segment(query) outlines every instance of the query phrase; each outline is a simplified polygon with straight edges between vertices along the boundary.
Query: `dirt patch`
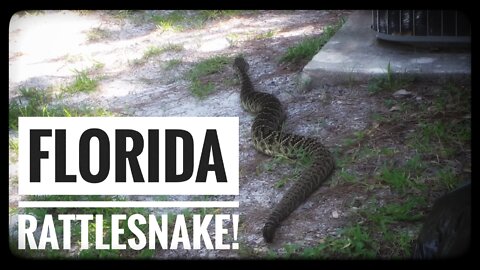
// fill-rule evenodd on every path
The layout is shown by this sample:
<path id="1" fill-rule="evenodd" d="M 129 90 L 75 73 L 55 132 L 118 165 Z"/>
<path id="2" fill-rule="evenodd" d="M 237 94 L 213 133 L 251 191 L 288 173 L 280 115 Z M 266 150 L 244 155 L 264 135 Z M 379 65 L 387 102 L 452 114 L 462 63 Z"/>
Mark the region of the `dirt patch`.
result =
<path id="1" fill-rule="evenodd" d="M 389 112 L 382 97 L 368 92 L 368 85 L 336 86 L 327 84 L 304 93 L 297 89 L 299 67 L 279 64 L 279 59 L 286 49 L 307 37 L 321 34 L 323 27 L 336 23 L 340 17 L 347 17 L 350 11 L 251 11 L 223 19 L 208 22 L 202 27 L 177 32 L 158 29 L 148 18 L 166 11 L 133 12 L 128 18 L 117 18 L 113 12 L 90 12 L 83 14 L 67 11 L 49 11 L 33 16 L 14 16 L 11 23 L 9 61 L 10 72 L 9 83 L 10 100 L 17 96 L 20 87 L 38 87 L 43 89 L 70 82 L 75 69 L 86 69 L 99 62 L 103 64 L 99 90 L 90 94 L 79 94 L 63 97 L 66 104 L 84 104 L 105 108 L 119 115 L 132 116 L 234 116 L 240 117 L 240 195 L 235 197 L 241 207 L 232 211 L 240 215 L 239 241 L 242 251 L 195 250 L 157 251 L 154 257 L 163 259 L 265 257 L 271 252 L 283 254 L 287 243 L 306 247 L 315 246 L 329 236 L 335 237 L 356 215 L 354 210 L 374 196 L 381 200 L 383 194 L 389 194 L 390 189 L 381 187 L 373 191 L 358 185 L 339 184 L 337 173 L 288 218 L 277 231 L 274 244 L 268 245 L 263 241 L 261 230 L 269 212 L 288 187 L 276 188 L 274 184 L 292 169 L 287 165 L 268 172 L 259 172 L 259 166 L 272 160 L 254 150 L 249 131 L 254 117 L 240 107 L 239 84 L 231 66 L 220 75 L 209 78 L 217 90 L 202 100 L 192 95 L 185 74 L 196 62 L 214 55 L 232 56 L 242 53 L 250 65 L 250 74 L 258 90 L 275 94 L 286 108 L 287 116 L 285 128 L 289 132 L 320 139 L 329 149 L 337 150 L 344 146 L 345 139 L 350 138 L 357 132 L 368 130 L 375 124 L 371 115 Z M 140 64 L 135 64 L 151 46 L 160 47 L 177 43 L 183 50 L 166 52 L 146 59 Z M 377 166 L 355 168 L 367 181 L 375 175 Z M 88 33 L 95 28 L 103 29 L 106 36 L 102 39 L 89 42 Z M 31 36 L 33 31 L 52 34 L 47 44 L 54 44 L 55 48 L 48 48 L 43 38 Z M 14 182 L 16 163 L 10 160 L 10 187 L 17 186 Z M 10 202 L 13 208 L 19 199 L 15 188 L 10 188 Z M 389 131 L 377 137 L 408 132 L 409 127 Z M 269 32 L 276 33 L 270 38 L 254 38 L 256 34 Z M 391 145 L 402 151 L 400 140 L 391 140 Z M 56 44 L 51 39 L 61 42 L 61 38 L 69 40 L 65 45 Z M 167 62 L 176 60 L 175 68 L 167 68 Z M 65 29 L 57 21 L 70 22 Z M 381 144 L 388 145 L 388 139 Z M 9 137 L 16 138 L 14 132 Z M 422 96 L 426 99 L 427 91 Z"/>

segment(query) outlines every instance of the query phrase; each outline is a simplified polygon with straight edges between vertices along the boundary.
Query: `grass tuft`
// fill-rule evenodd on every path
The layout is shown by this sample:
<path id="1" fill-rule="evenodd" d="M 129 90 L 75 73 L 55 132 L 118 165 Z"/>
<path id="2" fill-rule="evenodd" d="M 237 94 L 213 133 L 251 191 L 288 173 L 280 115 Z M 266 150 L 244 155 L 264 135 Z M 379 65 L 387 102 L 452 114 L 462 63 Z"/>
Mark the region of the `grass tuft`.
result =
<path id="1" fill-rule="evenodd" d="M 190 82 L 190 89 L 192 93 L 199 98 L 203 98 L 214 91 L 215 87 L 213 83 L 208 81 L 206 77 L 213 74 L 221 72 L 230 62 L 230 58 L 223 56 L 215 56 L 204 60 L 194 65 L 192 69 L 185 75 Z"/>
<path id="2" fill-rule="evenodd" d="M 302 41 L 298 44 L 288 48 L 285 54 L 281 57 L 280 61 L 281 63 L 286 62 L 296 64 L 303 62 L 309 61 L 328 41 L 336 32 L 340 29 L 344 22 L 343 19 L 332 25 L 325 27 L 322 35 L 318 37 L 307 38 Z"/>
<path id="3" fill-rule="evenodd" d="M 95 108 L 83 106 L 84 107 L 71 107 L 61 104 L 51 104 L 52 96 L 44 90 L 36 88 L 19 88 L 20 96 L 16 99 L 9 102 L 9 129 L 18 130 L 18 117 L 56 117 L 54 116 L 63 117 L 92 116 L 109 116 L 113 114 L 102 108 Z"/>

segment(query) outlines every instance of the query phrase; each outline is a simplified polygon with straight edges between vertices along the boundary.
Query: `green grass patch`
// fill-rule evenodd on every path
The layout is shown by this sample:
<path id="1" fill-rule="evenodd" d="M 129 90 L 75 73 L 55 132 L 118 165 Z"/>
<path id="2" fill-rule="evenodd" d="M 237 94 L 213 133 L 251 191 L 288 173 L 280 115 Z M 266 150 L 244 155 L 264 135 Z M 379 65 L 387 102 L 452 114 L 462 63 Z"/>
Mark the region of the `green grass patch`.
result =
<path id="1" fill-rule="evenodd" d="M 75 78 L 73 82 L 66 86 L 62 87 L 62 91 L 65 93 L 70 93 L 70 94 L 82 92 L 87 93 L 93 92 L 97 89 L 99 82 L 101 78 L 98 76 L 93 76 L 92 74 L 103 68 L 105 64 L 97 62 L 93 67 L 89 69 L 79 70 L 74 70 L 75 74 Z"/>
<path id="2" fill-rule="evenodd" d="M 9 138 L 9 150 L 14 152 L 17 156 L 18 154 L 18 138 L 15 139 Z"/>
<path id="3" fill-rule="evenodd" d="M 390 258 L 409 258 L 412 248 L 412 244 L 416 237 L 415 233 L 408 232 L 415 227 L 419 230 L 424 213 L 421 211 L 427 206 L 427 200 L 419 195 L 418 197 L 411 197 L 402 202 L 388 203 L 381 207 L 376 206 L 378 203 L 374 200 L 369 203 L 365 208 L 360 211 L 360 215 L 368 222 L 364 225 L 375 239 L 380 252 L 384 256 Z"/>
<path id="4" fill-rule="evenodd" d="M 282 56 L 279 61 L 284 64 L 284 62 L 297 64 L 308 61 L 321 49 L 336 32 L 340 29 L 344 22 L 343 19 L 332 25 L 325 27 L 323 32 L 321 36 L 317 37 L 312 37 L 304 39 L 300 43 L 288 48 L 286 52 Z"/>
<path id="5" fill-rule="evenodd" d="M 151 46 L 147 48 L 147 49 L 144 53 L 142 57 L 144 59 L 148 59 L 152 57 L 156 56 L 162 53 L 163 51 L 160 47 L 152 46 Z"/>
<path id="6" fill-rule="evenodd" d="M 272 30 L 268 30 L 268 31 L 261 33 L 255 34 L 253 38 L 253 39 L 258 40 L 269 39 L 274 37 L 276 33 L 276 31 Z"/>
<path id="7" fill-rule="evenodd" d="M 461 181 L 460 180 L 454 172 L 453 168 L 447 167 L 443 168 L 438 171 L 437 171 L 436 175 L 438 178 L 438 180 L 442 187 L 449 191 L 453 190 L 454 189 L 458 186 Z"/>
<path id="8" fill-rule="evenodd" d="M 414 79 L 404 74 L 394 74 L 393 70 L 392 70 L 390 62 L 389 62 L 386 68 L 386 71 L 384 75 L 374 78 L 370 80 L 367 89 L 370 94 L 375 94 L 386 91 L 393 91 L 408 87 L 408 86 Z M 390 106 L 387 105 L 387 107 L 392 107 Z"/>
<path id="9" fill-rule="evenodd" d="M 345 170 L 345 168 L 342 168 L 338 173 L 340 179 L 345 182 L 350 183 L 354 183 L 358 181 L 358 179 L 356 175 L 352 172 Z"/>
<path id="10" fill-rule="evenodd" d="M 417 187 L 417 185 L 411 178 L 409 174 L 405 169 L 401 168 L 393 168 L 385 166 L 380 169 L 380 177 L 381 181 L 385 183 L 395 190 L 403 193 L 408 191 L 409 189 Z"/>
<path id="11" fill-rule="evenodd" d="M 338 237 L 334 237 L 330 236 L 323 240 L 321 243 L 314 247 L 306 248 L 299 255 L 304 258 L 312 259 L 323 258 L 351 258 L 356 259 L 361 258 L 366 259 L 375 257 L 378 251 L 378 249 L 370 234 L 365 227 L 357 224 L 357 225 L 346 227 L 341 230 Z"/>
<path id="12" fill-rule="evenodd" d="M 241 13 L 241 11 L 235 10 L 205 10 L 193 11 L 189 12 L 185 10 L 176 10 L 163 15 L 156 15 L 152 16 L 152 19 L 157 28 L 163 31 L 183 31 L 187 29 L 197 28 L 202 27 L 209 21 L 221 19 L 230 17 Z"/>
<path id="13" fill-rule="evenodd" d="M 366 219 L 374 224 L 374 226 L 378 227 L 383 234 L 388 233 L 389 230 L 388 225 L 400 222 L 405 222 L 418 221 L 422 219 L 423 215 L 419 213 L 416 209 L 419 207 L 424 207 L 426 204 L 426 200 L 421 197 L 415 197 L 407 200 L 407 201 L 400 203 L 393 203 L 387 204 L 379 208 L 375 207 L 371 207 L 366 209 L 364 213 Z"/>
<path id="14" fill-rule="evenodd" d="M 165 68 L 166 70 L 170 70 L 175 68 L 182 64 L 182 60 L 178 59 L 172 59 L 165 62 Z"/>
<path id="15" fill-rule="evenodd" d="M 74 71 L 76 72 L 75 79 L 73 83 L 64 88 L 64 91 L 68 93 L 87 92 L 91 92 L 95 91 L 98 85 L 98 80 L 89 76 L 87 71 Z"/>
<path id="16" fill-rule="evenodd" d="M 405 169 L 410 172 L 410 174 L 414 175 L 415 174 L 420 174 L 426 169 L 426 165 L 423 160 L 421 156 L 422 155 L 416 154 L 414 156 L 407 161 L 405 165 Z"/>
<path id="17" fill-rule="evenodd" d="M 152 18 L 156 26 L 163 31 L 182 31 L 185 27 L 185 23 L 188 19 L 188 17 L 185 11 L 180 10 L 176 10 L 164 15 L 156 15 L 152 16 Z"/>
<path id="18" fill-rule="evenodd" d="M 208 81 L 206 77 L 213 74 L 219 73 L 224 70 L 227 65 L 231 62 L 231 59 L 225 56 L 215 56 L 199 62 L 192 67 L 187 73 L 186 76 L 190 83 L 190 89 L 192 94 L 200 98 L 204 98 L 215 90 L 215 87 L 213 83 Z"/>
<path id="19" fill-rule="evenodd" d="M 51 94 L 45 90 L 34 88 L 19 88 L 20 97 L 9 102 L 9 129 L 18 130 L 18 117 L 66 117 L 89 116 L 112 116 L 113 114 L 103 108 L 96 108 L 83 106 L 77 107 L 73 107 L 60 104 L 50 104 L 53 99 Z"/>
<path id="20" fill-rule="evenodd" d="M 295 160 L 286 157 L 282 155 L 277 155 L 269 160 L 260 164 L 256 167 L 256 171 L 257 175 L 263 172 L 271 172 L 279 168 L 283 165 L 287 164 L 291 165 L 295 165 Z M 274 186 L 279 189 L 282 188 L 289 182 L 296 179 L 300 176 L 296 165 L 295 168 L 292 172 L 282 177 L 276 182 Z"/>
<path id="21" fill-rule="evenodd" d="M 306 151 L 302 149 L 297 149 L 293 152 L 288 154 L 290 156 L 282 155 L 277 155 L 265 162 L 260 164 L 256 167 L 256 171 L 257 175 L 263 172 L 270 172 L 275 170 L 279 168 L 283 165 L 293 165 L 293 169 L 290 174 L 285 175 L 276 182 L 275 185 L 276 188 L 283 188 L 286 184 L 292 180 L 294 181 L 298 179 L 303 171 L 307 168 L 311 166 L 313 162 L 313 158 Z"/>
<path id="22" fill-rule="evenodd" d="M 459 146 L 464 144 L 469 145 L 471 138 L 471 130 L 470 121 L 463 121 L 463 123 L 453 122 L 446 122 L 439 120 L 424 122 L 423 121 L 418 124 L 416 131 L 409 136 L 408 139 L 409 144 L 419 152 L 429 154 L 436 154 L 445 159 L 455 153 L 455 149 L 459 148 Z"/>
<path id="23" fill-rule="evenodd" d="M 111 11 L 111 14 L 114 18 L 119 19 L 124 19 L 131 18 L 134 14 L 135 11 L 133 10 L 118 10 L 114 11 Z"/>
<path id="24" fill-rule="evenodd" d="M 151 46 L 146 49 L 143 54 L 141 58 L 133 60 L 133 64 L 135 65 L 139 65 L 144 64 L 150 59 L 154 57 L 158 56 L 166 52 L 179 52 L 183 50 L 184 49 L 183 45 L 179 44 L 174 44 L 170 43 L 161 47 L 157 46 Z"/>

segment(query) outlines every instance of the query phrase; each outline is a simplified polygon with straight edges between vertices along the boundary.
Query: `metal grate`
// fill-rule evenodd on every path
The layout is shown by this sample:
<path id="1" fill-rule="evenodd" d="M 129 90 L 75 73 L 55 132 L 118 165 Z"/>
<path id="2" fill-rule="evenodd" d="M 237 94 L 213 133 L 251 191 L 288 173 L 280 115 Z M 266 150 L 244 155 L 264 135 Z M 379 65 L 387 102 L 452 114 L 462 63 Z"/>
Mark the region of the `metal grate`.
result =
<path id="1" fill-rule="evenodd" d="M 470 22 L 467 16 L 461 12 L 454 10 L 372 10 L 372 29 L 377 32 L 377 38 L 393 41 L 412 42 L 442 42 L 469 43 L 471 38 L 471 27 Z"/>

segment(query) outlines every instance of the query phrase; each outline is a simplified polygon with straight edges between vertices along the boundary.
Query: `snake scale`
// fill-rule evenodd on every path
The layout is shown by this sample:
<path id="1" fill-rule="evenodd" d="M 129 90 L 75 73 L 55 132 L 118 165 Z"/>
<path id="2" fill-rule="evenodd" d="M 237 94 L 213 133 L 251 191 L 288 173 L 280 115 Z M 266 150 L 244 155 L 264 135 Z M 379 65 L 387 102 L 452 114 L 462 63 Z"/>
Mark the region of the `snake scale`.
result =
<path id="1" fill-rule="evenodd" d="M 275 231 L 282 221 L 285 219 L 315 191 L 329 176 L 333 172 L 335 165 L 333 157 L 327 148 L 316 139 L 282 132 L 282 125 L 286 117 L 284 110 L 280 101 L 274 95 L 262 92 L 256 91 L 249 77 L 248 72 L 249 66 L 243 57 L 236 57 L 234 61 L 234 66 L 239 74 L 241 81 L 241 92 L 240 96 L 242 105 L 245 110 L 257 115 L 252 123 L 251 133 L 254 146 L 257 150 L 268 155 L 273 156 L 282 155 L 292 159 L 297 158 L 300 151 L 309 157 L 311 161 L 309 166 L 303 172 L 299 179 L 289 188 L 270 214 L 263 228 L 263 236 L 266 242 L 271 243 L 274 237 Z"/>

